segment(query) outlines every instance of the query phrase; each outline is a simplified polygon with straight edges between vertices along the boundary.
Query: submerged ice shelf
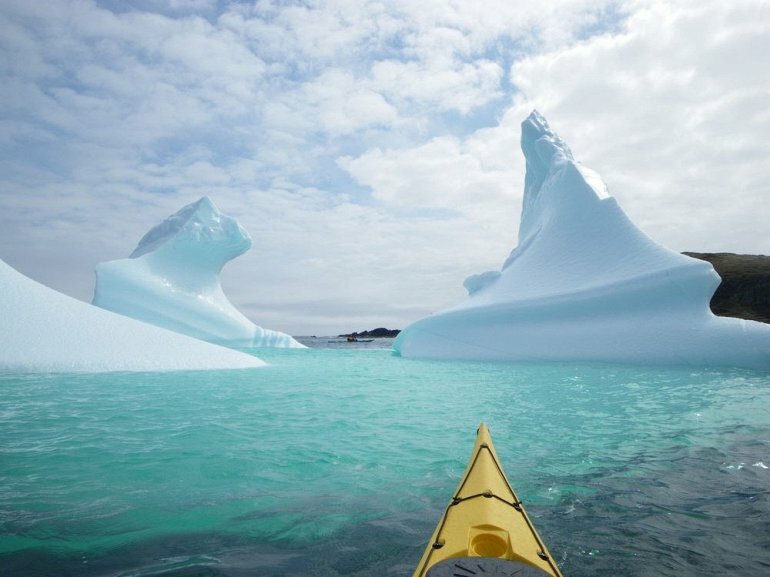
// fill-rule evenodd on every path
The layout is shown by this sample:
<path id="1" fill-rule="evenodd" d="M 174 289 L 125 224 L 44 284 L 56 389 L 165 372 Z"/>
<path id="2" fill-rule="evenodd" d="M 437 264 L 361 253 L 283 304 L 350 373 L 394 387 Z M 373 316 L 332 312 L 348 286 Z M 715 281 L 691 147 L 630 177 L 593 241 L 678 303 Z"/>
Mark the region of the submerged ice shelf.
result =
<path id="1" fill-rule="evenodd" d="M 770 369 L 770 326 L 761 323 L 716 316 L 709 309 L 709 301 L 720 281 L 711 264 L 666 249 L 645 235 L 629 220 L 597 174 L 576 162 L 568 146 L 548 125 L 545 119 L 535 111 L 522 124 L 521 146 L 527 162 L 518 245 L 499 270 L 469 277 L 464 283 L 470 294 L 464 302 L 414 323 L 402 331 L 393 346 L 403 356 L 477 359 L 599 361 L 657 364 L 730 365 Z"/>
<path id="2" fill-rule="evenodd" d="M 129 258 L 100 263 L 95 270 L 97 278 L 93 304 L 114 312 L 210 342 L 237 347 L 304 347 L 289 335 L 257 326 L 236 309 L 225 296 L 220 283 L 220 273 L 224 265 L 250 248 L 251 240 L 247 232 L 232 218 L 220 213 L 207 196 L 186 206 L 149 231 L 141 240 Z"/>
<path id="3" fill-rule="evenodd" d="M 0 334 L 0 370 L 19 372 L 83 372 L 191 370 L 245 368 L 264 366 L 264 362 L 253 356 L 185 336 L 112 313 L 57 292 L 28 278 L 0 259 L 0 317 L 4 320 Z"/>

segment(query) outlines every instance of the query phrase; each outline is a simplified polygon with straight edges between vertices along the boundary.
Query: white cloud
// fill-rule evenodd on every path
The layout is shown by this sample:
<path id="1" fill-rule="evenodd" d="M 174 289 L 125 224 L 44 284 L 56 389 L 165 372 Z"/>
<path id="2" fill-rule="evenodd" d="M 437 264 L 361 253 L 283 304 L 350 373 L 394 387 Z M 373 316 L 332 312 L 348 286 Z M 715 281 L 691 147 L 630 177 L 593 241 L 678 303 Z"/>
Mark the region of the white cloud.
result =
<path id="1" fill-rule="evenodd" d="M 382 95 L 366 86 L 347 71 L 338 69 L 328 69 L 316 78 L 298 86 L 295 90 L 289 91 L 266 103 L 264 109 L 266 124 L 277 129 L 284 129 L 290 128 L 298 132 L 323 131 L 332 136 L 345 135 L 373 127 L 390 127 L 398 122 L 398 112 Z"/>
<path id="2" fill-rule="evenodd" d="M 602 0 L 552 0 L 548 2 L 511 2 L 507 0 L 488 0 L 482 3 L 474 2 L 435 0 L 418 2 L 399 0 L 394 4 L 412 25 L 413 35 L 405 41 L 418 53 L 434 50 L 441 50 L 441 44 L 434 42 L 442 29 L 457 29 L 463 36 L 447 48 L 468 54 L 486 50 L 501 38 L 514 38 L 516 42 L 528 47 L 551 48 L 570 43 L 590 29 L 614 24 L 615 11 L 622 12 L 617 2 Z"/>
<path id="3" fill-rule="evenodd" d="M 460 217 L 440 220 L 417 217 L 394 219 L 391 214 L 374 207 L 342 202 L 332 206 L 323 200 L 327 197 L 316 191 L 271 191 L 249 194 L 249 209 L 241 221 L 253 237 L 253 249 L 225 269 L 226 289 L 233 299 L 243 303 L 254 320 L 288 330 L 321 334 L 363 329 L 370 322 L 399 328 L 420 314 L 427 314 L 462 298 L 464 290 L 456 277 L 476 273 L 478 248 L 485 243 L 482 227 L 477 223 Z M 491 263 L 496 267 L 504 258 L 507 251 L 503 248 L 491 256 Z M 286 318 L 286 310 L 294 302 L 294 318 Z M 330 309 L 315 309 L 319 301 L 326 301 Z M 259 277 L 259 282 L 244 283 L 246 276 Z M 328 322 L 331 311 L 338 315 L 336 322 Z M 368 313 L 360 309 L 368 304 Z"/>
<path id="4" fill-rule="evenodd" d="M 765 1 L 732 3 L 647 2 L 630 18 L 620 34 L 591 39 L 581 44 L 523 60 L 513 67 L 513 80 L 531 103 L 545 113 L 586 164 L 599 171 L 632 219 L 655 239 L 678 250 L 770 252 L 770 231 L 756 214 L 770 214 L 770 197 L 767 193 L 770 167 L 757 159 L 770 157 L 770 119 L 766 104 L 770 95 L 770 77 L 757 69 L 759 55 L 770 53 L 770 22 Z"/>
<path id="5" fill-rule="evenodd" d="M 440 57 L 426 62 L 406 62 L 386 60 L 375 63 L 372 68 L 373 84 L 391 99 L 400 103 L 402 107 L 416 106 L 427 107 L 437 107 L 443 110 L 456 110 L 464 114 L 502 95 L 500 84 L 503 73 L 502 68 L 496 63 L 484 58 L 470 63 Z"/>
<path id="6" fill-rule="evenodd" d="M 315 5 L 287 4 L 272 2 L 260 2 L 252 4 L 232 4 L 219 18 L 219 23 L 224 27 L 235 31 L 270 61 L 298 73 L 306 73 L 328 62 L 351 62 L 363 51 L 377 51 L 397 33 L 402 24 L 388 13 L 384 5 L 378 1 L 339 0 Z"/>
<path id="7" fill-rule="evenodd" d="M 513 193 L 509 182 L 512 176 L 511 167 L 496 167 L 486 164 L 489 157 L 466 150 L 466 146 L 455 137 L 440 136 L 419 147 L 406 150 L 384 150 L 374 149 L 357 158 L 344 157 L 338 161 L 359 183 L 371 187 L 375 198 L 397 209 L 443 209 L 467 215 L 480 206 L 489 207 L 513 202 Z M 505 152 L 496 149 L 490 156 L 497 157 Z"/>
<path id="8" fill-rule="evenodd" d="M 767 252 L 769 117 L 765 107 L 770 90 L 761 58 L 770 52 L 766 3 L 561 0 L 550 2 L 375 1 L 333 0 L 323 3 L 156 1 L 5 0 L 0 7 L 0 46 L 5 64 L 0 77 L 0 256 L 35 278 L 88 300 L 97 261 L 126 256 L 146 230 L 181 206 L 209 193 L 224 212 L 237 216 L 255 238 L 254 249 L 225 268 L 226 289 L 260 325 L 292 332 L 343 332 L 373 324 L 400 325 L 462 298 L 464 276 L 499 266 L 515 243 L 524 168 L 519 149 L 519 123 L 536 105 L 586 164 L 600 172 L 632 219 L 655 238 L 677 249 Z"/>

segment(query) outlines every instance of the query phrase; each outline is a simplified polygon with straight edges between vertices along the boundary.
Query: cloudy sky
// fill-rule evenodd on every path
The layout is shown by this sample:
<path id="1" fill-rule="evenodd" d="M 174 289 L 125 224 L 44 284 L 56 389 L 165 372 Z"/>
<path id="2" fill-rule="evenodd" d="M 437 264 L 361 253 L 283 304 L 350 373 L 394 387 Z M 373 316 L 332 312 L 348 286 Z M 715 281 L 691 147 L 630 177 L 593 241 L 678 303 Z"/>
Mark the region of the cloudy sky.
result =
<path id="1" fill-rule="evenodd" d="M 599 173 L 632 220 L 649 236 L 675 250 L 770 254 L 770 2 L 766 0 L 481 0 L 330 0 L 326 1 L 120 0 L 2 0 L 0 8 L 0 258 L 28 276 L 82 300 L 91 300 L 97 262 L 128 257 L 148 228 L 205 194 L 251 233 L 253 249 L 225 266 L 222 284 L 233 303 L 259 325 L 296 334 L 333 334 L 382 326 L 398 328 L 464 298 L 463 278 L 499 267 L 516 243 L 525 171 L 519 145 L 520 122 L 536 107 L 571 147 L 576 158 Z"/>

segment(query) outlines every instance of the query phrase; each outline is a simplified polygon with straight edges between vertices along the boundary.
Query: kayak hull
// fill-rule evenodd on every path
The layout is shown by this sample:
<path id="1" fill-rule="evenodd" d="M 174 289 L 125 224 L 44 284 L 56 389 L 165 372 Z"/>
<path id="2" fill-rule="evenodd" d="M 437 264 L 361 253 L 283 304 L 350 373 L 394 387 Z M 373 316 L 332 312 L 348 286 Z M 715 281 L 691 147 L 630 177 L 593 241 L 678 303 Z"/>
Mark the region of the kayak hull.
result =
<path id="1" fill-rule="evenodd" d="M 509 575 L 515 569 L 523 577 L 531 575 L 558 577 L 562 575 L 532 523 L 518 497 L 505 476 L 486 425 L 482 424 L 479 428 L 475 445 L 467 468 L 412 577 L 440 577 L 444 575 L 469 576 L 482 573 L 487 577 L 493 577 L 495 573 Z"/>

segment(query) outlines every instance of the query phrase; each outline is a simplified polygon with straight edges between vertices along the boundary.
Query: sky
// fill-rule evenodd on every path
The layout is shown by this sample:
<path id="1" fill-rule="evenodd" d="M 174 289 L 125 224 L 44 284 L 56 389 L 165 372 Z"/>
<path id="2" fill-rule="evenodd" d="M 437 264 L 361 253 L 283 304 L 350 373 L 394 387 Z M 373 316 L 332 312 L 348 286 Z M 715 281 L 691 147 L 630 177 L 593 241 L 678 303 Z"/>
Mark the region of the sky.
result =
<path id="1" fill-rule="evenodd" d="M 770 0 L 481 0 L 331 0 L 325 1 L 122 0 L 2 0 L 0 6 L 0 258 L 29 277 L 86 302 L 92 298 L 96 263 L 128 257 L 146 231 L 184 206 L 207 194 L 222 212 L 236 218 L 252 237 L 253 248 L 224 267 L 221 284 L 233 304 L 258 325 L 299 335 L 330 335 L 379 327 L 398 328 L 463 300 L 465 277 L 500 267 L 517 242 L 524 178 L 519 123 L 536 108 L 570 146 L 576 159 L 599 173 L 630 219 L 650 237 L 673 250 L 770 254 Z"/>

